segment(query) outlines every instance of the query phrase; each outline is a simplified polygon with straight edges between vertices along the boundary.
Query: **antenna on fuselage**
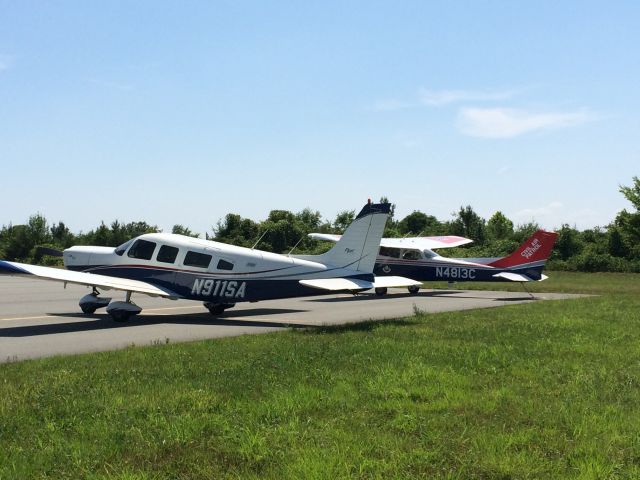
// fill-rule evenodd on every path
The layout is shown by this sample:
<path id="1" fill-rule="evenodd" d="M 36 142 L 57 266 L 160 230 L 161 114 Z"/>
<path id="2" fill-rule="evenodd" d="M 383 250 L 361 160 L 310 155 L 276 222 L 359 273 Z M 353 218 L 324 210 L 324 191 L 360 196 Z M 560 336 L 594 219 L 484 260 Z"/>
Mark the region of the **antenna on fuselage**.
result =
<path id="1" fill-rule="evenodd" d="M 268 232 L 269 230 L 267 229 L 259 238 L 251 248 L 253 250 L 260 242 L 263 238 Z"/>
<path id="2" fill-rule="evenodd" d="M 297 243 L 296 243 L 288 253 L 287 256 L 290 256 L 291 254 L 294 250 L 301 242 L 303 240 L 304 236 L 301 236 Z"/>

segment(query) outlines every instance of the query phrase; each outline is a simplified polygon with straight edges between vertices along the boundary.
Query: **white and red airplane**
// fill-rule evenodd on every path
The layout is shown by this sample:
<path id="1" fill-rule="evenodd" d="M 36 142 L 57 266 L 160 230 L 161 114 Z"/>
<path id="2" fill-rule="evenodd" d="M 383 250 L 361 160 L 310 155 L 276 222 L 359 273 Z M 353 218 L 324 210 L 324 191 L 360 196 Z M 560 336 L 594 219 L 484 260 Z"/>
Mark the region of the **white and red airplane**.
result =
<path id="1" fill-rule="evenodd" d="M 529 238 L 511 255 L 500 258 L 449 258 L 438 255 L 433 249 L 453 247 L 471 243 L 472 240 L 456 236 L 397 238 L 382 238 L 374 272 L 377 279 L 390 275 L 405 277 L 418 281 L 434 281 L 443 280 L 451 282 L 458 281 L 511 281 L 520 282 L 541 281 L 549 278 L 542 273 L 545 264 L 551 253 L 557 233 L 538 230 Z M 311 238 L 336 242 L 340 240 L 340 235 L 312 233 Z M 382 285 L 375 290 L 380 295 L 386 293 L 386 288 Z M 408 286 L 410 293 L 417 293 L 419 286 Z"/>
<path id="2" fill-rule="evenodd" d="M 27 275 L 46 280 L 85 285 L 92 288 L 92 292 L 84 296 L 79 303 L 82 311 L 89 314 L 103 307 L 115 321 L 124 321 L 142 310 L 130 300 L 133 293 L 173 299 L 186 299 L 200 301 L 214 314 L 218 314 L 240 302 L 253 302 L 263 300 L 326 294 L 343 291 L 357 292 L 375 288 L 420 285 L 417 281 L 393 276 L 375 280 L 373 272 L 381 238 L 390 209 L 389 203 L 372 204 L 369 200 L 333 248 L 324 254 L 311 256 L 296 256 L 282 255 L 174 234 L 157 233 L 145 234 L 130 240 L 119 247 L 74 246 L 62 252 L 66 270 L 0 260 L 0 273 L 12 275 Z M 125 301 L 114 301 L 110 298 L 100 296 L 98 289 L 105 290 L 113 289 L 126 292 Z"/>

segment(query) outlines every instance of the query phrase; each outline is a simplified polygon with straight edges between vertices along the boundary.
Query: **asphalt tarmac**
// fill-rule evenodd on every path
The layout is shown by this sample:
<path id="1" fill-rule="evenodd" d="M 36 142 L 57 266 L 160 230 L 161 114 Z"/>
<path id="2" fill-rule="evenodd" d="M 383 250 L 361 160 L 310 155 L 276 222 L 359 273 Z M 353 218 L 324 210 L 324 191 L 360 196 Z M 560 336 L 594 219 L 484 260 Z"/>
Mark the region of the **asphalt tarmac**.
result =
<path id="1" fill-rule="evenodd" d="M 266 333 L 288 328 L 309 328 L 328 325 L 397 318 L 413 314 L 416 309 L 426 312 L 437 312 L 496 307 L 512 304 L 572 298 L 580 295 L 544 293 L 536 295 L 536 301 L 525 293 L 461 290 L 422 290 L 416 295 L 409 295 L 405 289 L 390 289 L 389 294 L 381 297 L 371 294 L 352 295 L 344 294 L 267 301 L 256 303 L 240 303 L 220 316 L 214 317 L 198 302 L 182 300 L 174 301 L 138 295 L 132 299 L 143 309 L 141 314 L 125 323 L 113 322 L 103 309 L 92 315 L 83 314 L 78 307 L 79 298 L 91 291 L 85 286 L 68 285 L 29 278 L 1 276 L 0 281 L 0 362 L 18 361 L 32 358 L 120 349 L 134 345 L 148 345 L 168 342 L 173 343 L 247 334 Z M 124 292 L 110 291 L 102 294 L 120 300 L 124 299 Z"/>

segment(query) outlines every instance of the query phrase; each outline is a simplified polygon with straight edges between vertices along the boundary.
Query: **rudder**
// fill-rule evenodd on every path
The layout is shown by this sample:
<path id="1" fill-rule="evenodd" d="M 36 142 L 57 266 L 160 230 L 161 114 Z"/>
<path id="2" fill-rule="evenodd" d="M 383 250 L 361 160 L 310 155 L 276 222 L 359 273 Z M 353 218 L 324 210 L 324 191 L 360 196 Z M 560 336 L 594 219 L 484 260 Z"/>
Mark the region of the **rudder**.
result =
<path id="1" fill-rule="evenodd" d="M 542 230 L 538 230 L 524 242 L 519 247 L 515 252 L 510 255 L 497 260 L 489 265 L 498 268 L 504 268 L 515 267 L 523 264 L 527 264 L 539 261 L 546 261 L 549 257 L 558 234 L 554 232 L 549 232 Z"/>

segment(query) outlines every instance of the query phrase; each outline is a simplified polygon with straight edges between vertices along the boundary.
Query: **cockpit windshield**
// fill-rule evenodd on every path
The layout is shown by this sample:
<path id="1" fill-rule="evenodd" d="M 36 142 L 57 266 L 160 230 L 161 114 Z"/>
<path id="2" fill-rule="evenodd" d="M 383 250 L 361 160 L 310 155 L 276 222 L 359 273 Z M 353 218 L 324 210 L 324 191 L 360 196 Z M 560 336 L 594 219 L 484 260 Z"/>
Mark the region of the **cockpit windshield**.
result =
<path id="1" fill-rule="evenodd" d="M 114 253 L 120 256 L 122 256 L 124 253 L 132 243 L 135 240 L 133 239 L 130 240 L 124 243 L 116 248 Z"/>

